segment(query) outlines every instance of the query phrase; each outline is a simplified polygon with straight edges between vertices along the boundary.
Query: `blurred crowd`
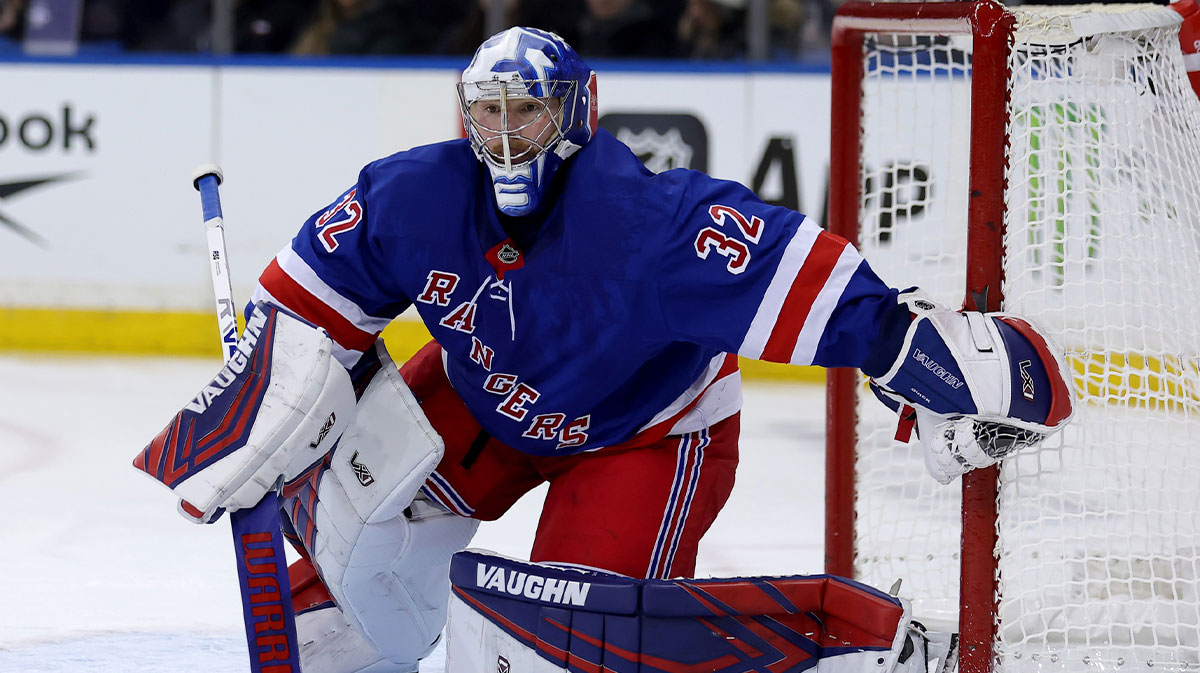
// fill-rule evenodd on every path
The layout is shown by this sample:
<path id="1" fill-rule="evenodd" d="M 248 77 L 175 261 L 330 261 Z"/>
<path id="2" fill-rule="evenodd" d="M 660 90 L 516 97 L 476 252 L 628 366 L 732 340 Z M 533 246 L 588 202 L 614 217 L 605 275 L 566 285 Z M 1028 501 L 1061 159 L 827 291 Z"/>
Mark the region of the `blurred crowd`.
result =
<path id="1" fill-rule="evenodd" d="M 234 0 L 233 52 L 246 54 L 343 55 L 467 55 L 486 37 L 488 0 Z M 504 26 L 529 25 L 555 31 L 589 58 L 737 60 L 747 58 L 747 0 L 505 0 Z M 83 45 L 104 45 L 120 51 L 202 53 L 213 51 L 213 0 L 82 0 L 80 39 Z M 768 59 L 793 60 L 828 48 L 829 28 L 837 0 L 768 0 Z M 28 21 L 31 0 L 0 0 L 0 36 L 19 43 Z"/>

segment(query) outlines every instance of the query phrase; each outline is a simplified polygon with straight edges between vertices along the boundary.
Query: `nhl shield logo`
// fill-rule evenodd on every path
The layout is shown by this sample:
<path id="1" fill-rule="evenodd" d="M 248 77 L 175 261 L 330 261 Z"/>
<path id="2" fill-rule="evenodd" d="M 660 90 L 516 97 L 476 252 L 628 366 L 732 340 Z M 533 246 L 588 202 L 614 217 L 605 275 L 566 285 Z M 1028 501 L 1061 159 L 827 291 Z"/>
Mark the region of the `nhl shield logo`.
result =
<path id="1" fill-rule="evenodd" d="M 519 269 L 523 267 L 523 261 L 520 251 L 511 239 L 506 239 L 490 249 L 484 256 L 496 272 L 498 280 L 503 281 L 506 273 Z"/>
<path id="2" fill-rule="evenodd" d="M 674 168 L 689 168 L 703 172 L 708 170 L 708 140 L 706 128 L 699 118 L 689 114 L 633 113 L 610 113 L 599 119 L 599 125 L 612 133 L 632 150 L 649 170 L 657 173 Z"/>
<path id="3" fill-rule="evenodd" d="M 499 655 L 497 662 L 497 673 L 510 673 L 511 668 L 508 660 L 502 655 Z"/>
<path id="4" fill-rule="evenodd" d="M 639 132 L 635 132 L 623 126 L 616 135 L 623 142 L 641 159 L 648 169 L 656 173 L 674 168 L 690 166 L 694 150 L 684 140 L 678 128 L 670 128 L 664 134 L 650 127 Z"/>
<path id="5" fill-rule="evenodd" d="M 513 264 L 519 259 L 520 253 L 511 243 L 505 242 L 500 248 L 497 253 L 497 257 L 503 264 Z"/>

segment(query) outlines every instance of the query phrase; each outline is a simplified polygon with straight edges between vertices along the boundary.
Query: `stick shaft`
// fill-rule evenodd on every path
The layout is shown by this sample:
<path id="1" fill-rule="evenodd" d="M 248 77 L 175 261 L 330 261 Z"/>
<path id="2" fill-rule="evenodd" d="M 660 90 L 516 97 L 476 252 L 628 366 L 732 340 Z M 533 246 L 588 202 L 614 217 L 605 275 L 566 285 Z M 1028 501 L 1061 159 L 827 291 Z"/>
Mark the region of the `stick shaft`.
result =
<path id="1" fill-rule="evenodd" d="M 227 362 L 236 350 L 237 334 L 236 307 L 233 300 L 232 285 L 229 273 L 223 224 L 223 216 L 220 204 L 218 188 L 218 178 L 211 174 L 197 179 L 196 185 L 200 192 L 207 239 L 209 249 L 208 256 L 223 357 Z"/>
<path id="2" fill-rule="evenodd" d="M 299 652 L 286 558 L 283 547 L 277 491 L 272 490 L 252 509 L 235 511 L 230 514 L 250 663 L 251 673 L 300 673 Z M 228 264 L 218 186 L 220 182 L 219 169 L 213 168 L 217 173 L 202 174 L 193 181 L 199 191 L 209 248 L 209 262 L 223 356 L 226 361 L 236 352 L 237 334 L 236 313 Z"/>

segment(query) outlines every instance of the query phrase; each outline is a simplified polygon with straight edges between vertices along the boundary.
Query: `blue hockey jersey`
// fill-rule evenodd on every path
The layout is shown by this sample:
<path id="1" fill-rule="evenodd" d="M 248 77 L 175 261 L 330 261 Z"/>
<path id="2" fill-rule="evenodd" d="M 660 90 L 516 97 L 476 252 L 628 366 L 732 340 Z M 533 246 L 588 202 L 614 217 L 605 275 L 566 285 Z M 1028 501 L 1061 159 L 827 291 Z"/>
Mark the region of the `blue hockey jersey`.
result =
<path id="1" fill-rule="evenodd" d="M 875 275 L 853 247 L 794 210 L 766 205 L 744 186 L 683 168 L 652 175 L 623 144 L 602 130 L 566 164 L 560 194 L 524 248 L 508 236 L 493 205 L 490 180 L 465 139 L 411 149 L 366 165 L 352 188 L 310 219 L 263 273 L 254 299 L 271 301 L 327 329 L 337 344 L 336 355 L 349 368 L 391 319 L 413 305 L 442 349 L 448 379 L 482 427 L 499 440 L 531 455 L 560 455 L 622 444 L 648 433 L 688 432 L 736 413 L 742 402 L 734 355 L 803 365 L 862 366 L 891 361 L 877 346 L 896 312 L 896 294 Z"/>

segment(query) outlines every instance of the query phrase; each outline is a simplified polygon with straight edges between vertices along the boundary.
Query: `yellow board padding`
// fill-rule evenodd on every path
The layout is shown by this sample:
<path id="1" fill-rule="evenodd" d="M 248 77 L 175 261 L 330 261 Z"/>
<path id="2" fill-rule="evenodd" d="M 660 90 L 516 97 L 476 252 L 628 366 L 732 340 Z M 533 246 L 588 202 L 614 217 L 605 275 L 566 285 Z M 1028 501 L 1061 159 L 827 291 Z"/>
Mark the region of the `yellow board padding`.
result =
<path id="1" fill-rule="evenodd" d="M 87 354 L 209 356 L 218 359 L 222 356 L 216 317 L 210 313 L 106 310 L 21 308 L 0 308 L 0 351 Z"/>
<path id="2" fill-rule="evenodd" d="M 190 356 L 220 358 L 216 318 L 212 313 L 0 307 L 0 352 Z M 1082 400 L 1112 403 L 1127 403 L 1137 407 L 1200 408 L 1200 357 L 1171 354 L 1150 354 L 1081 350 L 1067 355 L 1077 392 Z M 743 359 L 739 359 L 745 379 L 819 383 L 824 381 L 824 370 L 816 367 L 800 367 Z M 419 321 L 395 320 L 384 330 L 383 336 L 395 360 L 405 360 L 431 339 L 427 330 Z"/>
<path id="3" fill-rule="evenodd" d="M 1200 356 L 1193 354 L 1186 356 L 1164 353 L 1152 354 L 1094 351 L 1088 350 L 1069 353 L 1067 359 L 1073 375 L 1076 391 L 1082 400 L 1088 401 L 1176 411 L 1185 408 L 1200 409 Z"/>
<path id="4" fill-rule="evenodd" d="M 216 318 L 212 313 L 108 310 L 25 308 L 0 307 L 0 352 L 34 352 L 47 353 L 181 356 L 221 358 L 221 351 Z M 799 367 L 740 358 L 743 378 L 751 380 L 824 383 L 824 371 L 816 367 Z M 407 320 L 395 320 L 384 330 L 382 335 L 393 358 L 399 361 L 408 359 L 431 338 L 423 323 Z M 244 323 L 239 316 L 239 330 Z"/>

